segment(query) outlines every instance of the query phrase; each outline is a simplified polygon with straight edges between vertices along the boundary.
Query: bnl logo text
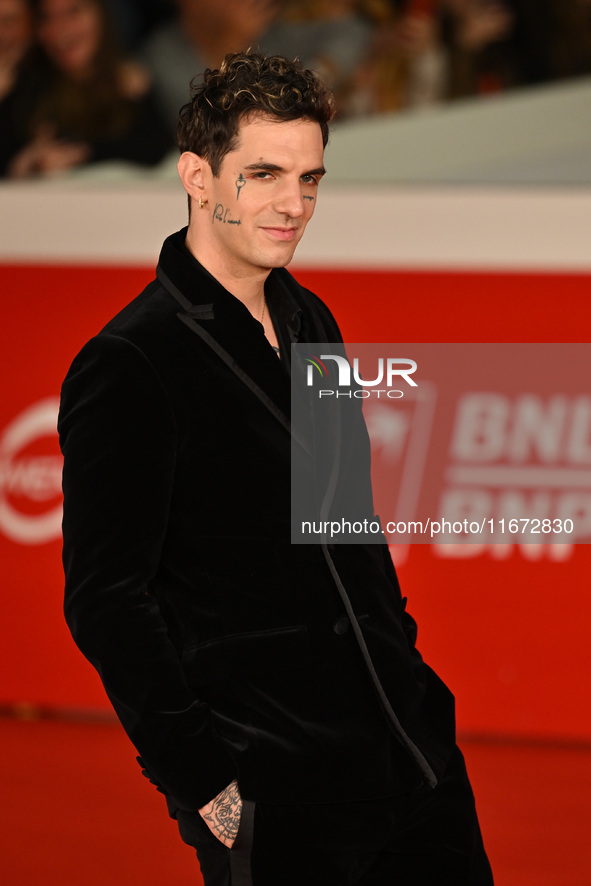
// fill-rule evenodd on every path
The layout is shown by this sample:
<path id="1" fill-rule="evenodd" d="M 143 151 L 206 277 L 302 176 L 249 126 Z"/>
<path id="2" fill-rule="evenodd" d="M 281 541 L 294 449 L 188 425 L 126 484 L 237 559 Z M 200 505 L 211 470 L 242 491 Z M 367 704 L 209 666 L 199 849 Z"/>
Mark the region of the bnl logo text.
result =
<path id="1" fill-rule="evenodd" d="M 410 377 L 417 369 L 417 364 L 414 360 L 405 358 L 378 358 L 377 376 L 372 379 L 362 378 L 359 369 L 359 358 L 354 358 L 351 365 L 344 356 L 331 354 L 323 354 L 317 357 L 311 355 L 307 357 L 307 387 L 313 386 L 315 377 L 318 373 L 322 380 L 328 379 L 329 373 L 325 361 L 335 361 L 338 371 L 338 389 L 320 389 L 318 393 L 319 398 L 332 396 L 364 399 L 374 396 L 384 396 L 395 399 L 404 397 L 403 391 L 394 389 L 394 384 L 402 380 L 412 387 L 417 387 L 417 383 Z M 385 383 L 385 388 L 377 387 Z M 351 391 L 352 384 L 357 386 Z"/>

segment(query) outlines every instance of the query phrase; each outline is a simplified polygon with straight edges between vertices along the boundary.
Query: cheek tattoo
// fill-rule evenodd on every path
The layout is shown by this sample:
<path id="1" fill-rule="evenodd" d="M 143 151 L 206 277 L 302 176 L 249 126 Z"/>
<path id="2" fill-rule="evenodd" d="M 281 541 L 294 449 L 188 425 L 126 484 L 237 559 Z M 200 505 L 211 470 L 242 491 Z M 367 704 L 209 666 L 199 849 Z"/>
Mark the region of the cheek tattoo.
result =
<path id="1" fill-rule="evenodd" d="M 303 199 L 310 201 L 313 201 L 314 199 L 314 197 L 309 195 L 303 195 Z"/>
<path id="2" fill-rule="evenodd" d="M 238 179 L 237 179 L 235 183 L 237 188 L 237 200 L 239 199 L 241 188 L 245 185 L 246 181 L 243 176 L 241 172 Z"/>
<path id="3" fill-rule="evenodd" d="M 223 223 L 223 224 L 240 225 L 241 223 L 240 219 L 227 218 L 230 212 L 230 208 L 224 208 L 223 204 L 219 203 L 216 203 L 212 213 L 212 224 L 216 221 Z"/>

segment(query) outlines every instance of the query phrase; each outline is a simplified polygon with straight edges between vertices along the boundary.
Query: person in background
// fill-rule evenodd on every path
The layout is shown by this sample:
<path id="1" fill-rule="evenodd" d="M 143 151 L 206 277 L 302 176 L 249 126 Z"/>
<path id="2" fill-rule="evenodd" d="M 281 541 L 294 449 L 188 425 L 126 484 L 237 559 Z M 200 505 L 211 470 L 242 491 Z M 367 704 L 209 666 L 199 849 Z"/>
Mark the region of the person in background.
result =
<path id="1" fill-rule="evenodd" d="M 354 115 L 430 107 L 444 99 L 447 87 L 447 55 L 441 40 L 438 0 L 396 0 L 380 4 L 379 25 L 363 62 L 356 70 L 349 93 L 344 99 L 343 108 L 345 114 Z M 375 13 L 377 9 L 375 2 L 372 6 Z"/>
<path id="2" fill-rule="evenodd" d="M 261 48 L 266 51 L 280 54 L 289 58 L 299 58 L 303 64 L 316 72 L 333 90 L 337 104 L 337 113 L 341 113 L 341 100 L 357 67 L 364 59 L 372 42 L 377 23 L 383 18 L 383 8 L 388 6 L 387 0 L 288 0 L 276 22 L 261 39 Z"/>
<path id="3" fill-rule="evenodd" d="M 517 84 L 519 80 L 517 59 L 514 46 L 515 12 L 506 0 L 441 0 L 444 38 L 449 51 L 449 78 L 448 95 L 450 99 L 498 93 Z"/>
<path id="4" fill-rule="evenodd" d="M 140 55 L 153 76 L 159 108 L 167 121 L 171 136 L 176 137 L 179 110 L 190 98 L 189 85 L 198 73 L 209 67 L 216 67 L 228 51 L 240 51 L 256 45 L 275 19 L 282 6 L 282 0 L 197 0 L 176 0 L 178 13 L 173 19 L 151 33 L 141 48 Z"/>
<path id="5" fill-rule="evenodd" d="M 32 4 L 40 50 L 36 63 L 38 75 L 42 84 L 29 109 L 28 142 L 10 161 L 7 174 L 16 178 L 52 173 L 94 162 L 117 159 L 148 165 L 158 163 L 172 146 L 152 96 L 150 78 L 145 68 L 121 55 L 103 0 L 34 0 Z"/>
<path id="6" fill-rule="evenodd" d="M 32 44 L 33 32 L 30 10 L 26 0 L 0 0 L 0 176 L 4 172 L 11 155 L 20 147 L 19 134 L 24 128 L 22 117 L 24 83 L 23 70 Z"/>
<path id="7" fill-rule="evenodd" d="M 32 32 L 30 12 L 25 0 L 0 0 L 0 101 L 4 100 L 12 91 L 15 87 L 22 60 L 26 56 L 32 41 Z"/>

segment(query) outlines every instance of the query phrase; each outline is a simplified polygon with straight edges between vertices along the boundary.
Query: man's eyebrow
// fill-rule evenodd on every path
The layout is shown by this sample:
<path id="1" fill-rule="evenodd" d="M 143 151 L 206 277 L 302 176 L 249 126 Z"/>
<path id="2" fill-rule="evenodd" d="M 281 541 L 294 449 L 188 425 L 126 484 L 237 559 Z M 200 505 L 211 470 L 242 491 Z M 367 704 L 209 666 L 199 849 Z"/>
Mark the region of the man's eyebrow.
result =
<path id="1" fill-rule="evenodd" d="M 245 166 L 245 169 L 255 171 L 253 170 L 276 171 L 284 171 L 283 167 L 273 163 L 262 161 Z"/>
<path id="2" fill-rule="evenodd" d="M 285 172 L 284 168 L 276 164 L 263 161 L 262 161 L 245 166 L 245 170 L 252 171 Z M 322 166 L 302 173 L 302 175 L 324 175 L 326 172 L 325 166 Z"/>

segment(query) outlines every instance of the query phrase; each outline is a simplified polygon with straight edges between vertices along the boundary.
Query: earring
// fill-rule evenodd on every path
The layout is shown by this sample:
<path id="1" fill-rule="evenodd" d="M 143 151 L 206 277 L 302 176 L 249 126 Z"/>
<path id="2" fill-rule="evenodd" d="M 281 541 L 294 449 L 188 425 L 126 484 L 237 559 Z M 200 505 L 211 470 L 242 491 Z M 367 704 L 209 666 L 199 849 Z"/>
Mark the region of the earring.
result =
<path id="1" fill-rule="evenodd" d="M 200 195 L 200 197 L 198 203 L 199 208 L 202 210 L 207 202 L 206 200 L 205 203 Z"/>

